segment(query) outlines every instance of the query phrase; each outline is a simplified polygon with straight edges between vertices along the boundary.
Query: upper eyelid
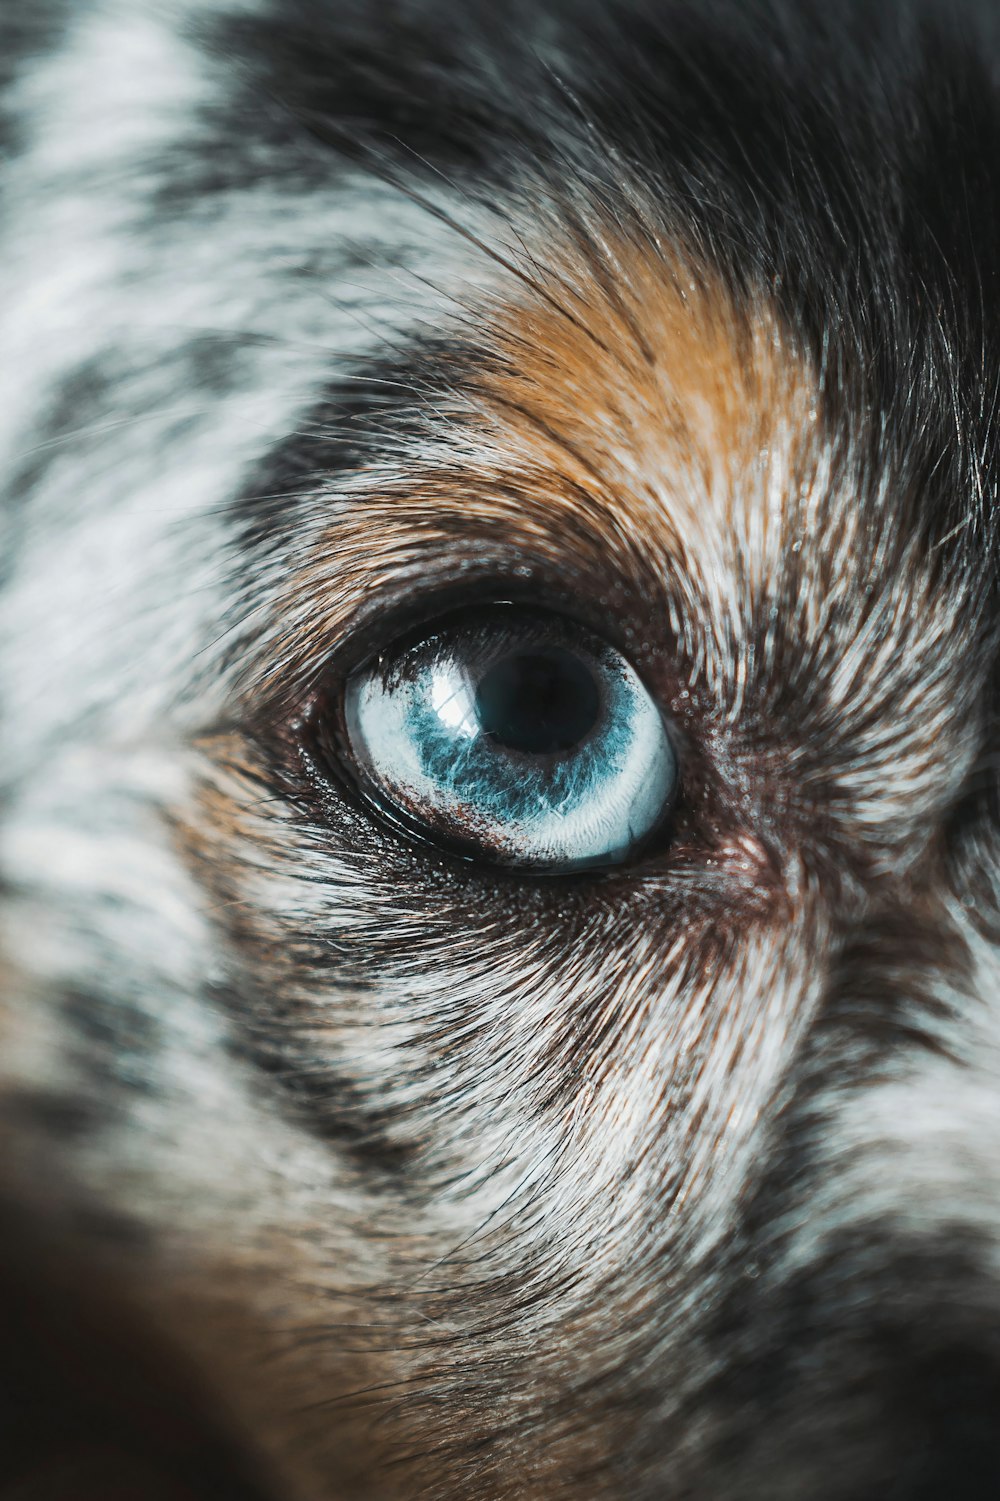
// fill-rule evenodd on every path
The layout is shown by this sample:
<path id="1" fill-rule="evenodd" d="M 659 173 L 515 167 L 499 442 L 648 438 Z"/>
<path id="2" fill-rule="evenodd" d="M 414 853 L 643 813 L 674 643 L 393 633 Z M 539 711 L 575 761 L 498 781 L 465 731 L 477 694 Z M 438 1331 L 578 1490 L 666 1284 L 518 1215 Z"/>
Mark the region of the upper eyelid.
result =
<path id="1" fill-rule="evenodd" d="M 680 588 L 671 602 L 607 587 L 567 563 L 557 568 L 548 554 L 533 564 L 521 553 L 502 562 L 492 556 L 454 570 L 446 556 L 427 568 L 421 578 L 375 584 L 352 612 L 329 631 L 313 619 L 312 603 L 321 591 L 314 586 L 302 604 L 300 621 L 277 621 L 280 660 L 276 660 L 271 632 L 251 658 L 243 677 L 249 711 L 288 713 L 305 705 L 325 680 L 342 678 L 404 637 L 461 610 L 497 604 L 536 610 L 569 620 L 609 642 L 646 677 L 651 660 L 666 665 L 677 686 L 689 680 L 689 652 L 679 641 L 670 621 L 679 619 L 684 599 Z"/>

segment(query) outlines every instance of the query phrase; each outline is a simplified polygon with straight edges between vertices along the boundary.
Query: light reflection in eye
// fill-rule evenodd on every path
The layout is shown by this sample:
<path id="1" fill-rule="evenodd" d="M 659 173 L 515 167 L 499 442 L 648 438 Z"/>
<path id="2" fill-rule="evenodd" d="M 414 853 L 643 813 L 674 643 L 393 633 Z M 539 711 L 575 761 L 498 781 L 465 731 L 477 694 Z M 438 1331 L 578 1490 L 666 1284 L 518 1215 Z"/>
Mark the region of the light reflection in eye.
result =
<path id="1" fill-rule="evenodd" d="M 431 669 L 430 702 L 441 722 L 462 736 L 471 738 L 480 732 L 471 685 L 465 681 L 456 681 L 454 675 L 442 667 Z"/>
<path id="2" fill-rule="evenodd" d="M 678 766 L 661 712 L 628 662 L 611 646 L 568 621 L 508 606 L 438 623 L 422 637 L 383 652 L 377 662 L 352 675 L 345 692 L 345 723 L 358 781 L 365 794 L 414 832 L 500 864 L 552 871 L 614 864 L 627 859 L 665 818 L 677 790 Z"/>

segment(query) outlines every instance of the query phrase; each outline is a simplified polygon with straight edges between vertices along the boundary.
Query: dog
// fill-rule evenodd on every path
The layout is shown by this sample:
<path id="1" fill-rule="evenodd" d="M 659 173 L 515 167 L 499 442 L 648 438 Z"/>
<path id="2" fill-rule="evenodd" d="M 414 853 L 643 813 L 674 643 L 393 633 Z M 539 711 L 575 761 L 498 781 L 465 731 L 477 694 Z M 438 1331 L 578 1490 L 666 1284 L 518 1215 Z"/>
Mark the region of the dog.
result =
<path id="1" fill-rule="evenodd" d="M 176 1368 L 244 1479 L 283 1501 L 982 1501 L 1000 1494 L 1000 816 L 997 782 L 1000 11 L 975 0 L 8 0 L 0 17 L 4 506 L 0 1174 L 12 1306 L 47 1309 L 83 1374 L 67 1403 L 92 1413 L 94 1373 L 116 1356 L 125 1414 L 134 1384 Z M 43 1318 L 24 1318 L 16 1365 L 44 1353 Z M 153 1480 L 116 1481 L 123 1496 L 160 1494 Z M 62 1492 L 80 1501 L 90 1482 L 71 1466 Z M 54 1397 L 33 1430 L 52 1442 Z"/>

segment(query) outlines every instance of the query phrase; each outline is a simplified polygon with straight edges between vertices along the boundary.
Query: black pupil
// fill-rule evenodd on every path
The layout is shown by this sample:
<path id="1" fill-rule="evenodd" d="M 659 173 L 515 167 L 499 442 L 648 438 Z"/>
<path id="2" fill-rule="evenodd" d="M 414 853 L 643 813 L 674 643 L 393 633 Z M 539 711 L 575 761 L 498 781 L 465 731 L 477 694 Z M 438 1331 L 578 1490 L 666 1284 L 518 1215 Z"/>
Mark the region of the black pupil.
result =
<path id="1" fill-rule="evenodd" d="M 600 694 L 593 675 L 576 655 L 554 646 L 540 651 L 511 654 L 486 671 L 476 690 L 476 708 L 482 732 L 511 750 L 535 755 L 565 752 L 579 745 L 596 724 L 600 711 Z"/>

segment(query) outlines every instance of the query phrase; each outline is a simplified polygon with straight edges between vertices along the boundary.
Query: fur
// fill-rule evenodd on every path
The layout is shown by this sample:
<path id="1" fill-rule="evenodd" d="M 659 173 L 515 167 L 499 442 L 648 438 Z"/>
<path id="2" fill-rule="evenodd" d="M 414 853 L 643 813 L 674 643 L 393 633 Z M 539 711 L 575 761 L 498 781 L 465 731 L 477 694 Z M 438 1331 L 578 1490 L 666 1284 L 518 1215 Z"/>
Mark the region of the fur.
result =
<path id="1" fill-rule="evenodd" d="M 496 7 L 424 0 L 391 7 L 357 0 L 8 0 L 3 16 L 0 435 L 3 462 L 0 1105 L 4 1212 L 40 1268 L 67 1269 L 195 1372 L 206 1403 L 284 1501 L 390 1497 L 873 1501 L 992 1498 L 1000 1486 L 1000 833 L 997 822 L 997 398 L 1000 387 L 1000 29 L 995 6 L 908 0 L 558 0 Z M 471 863 L 410 841 L 372 816 L 337 773 L 327 728 L 343 677 L 375 647 L 458 603 L 517 599 L 577 618 L 624 651 L 672 718 L 685 779 L 669 844 L 613 872 L 542 878 Z"/>

